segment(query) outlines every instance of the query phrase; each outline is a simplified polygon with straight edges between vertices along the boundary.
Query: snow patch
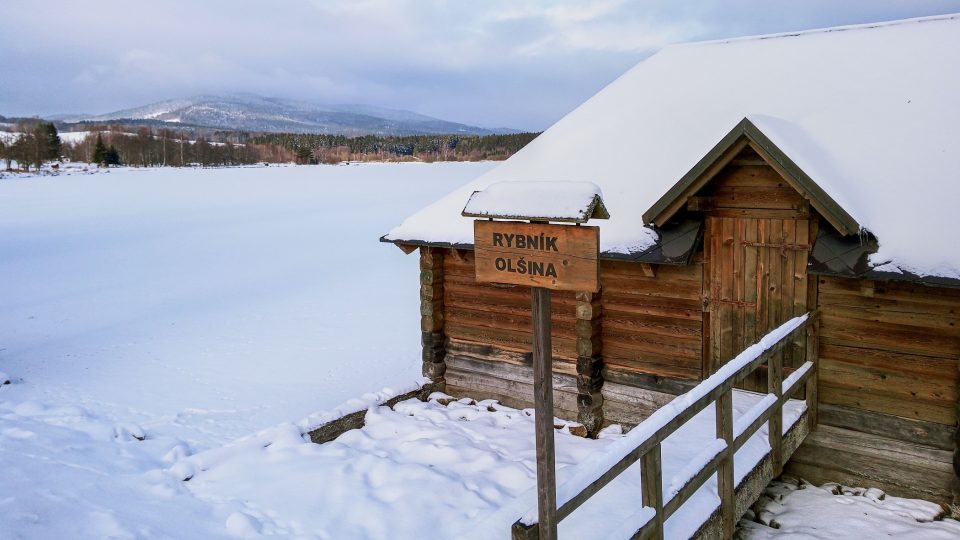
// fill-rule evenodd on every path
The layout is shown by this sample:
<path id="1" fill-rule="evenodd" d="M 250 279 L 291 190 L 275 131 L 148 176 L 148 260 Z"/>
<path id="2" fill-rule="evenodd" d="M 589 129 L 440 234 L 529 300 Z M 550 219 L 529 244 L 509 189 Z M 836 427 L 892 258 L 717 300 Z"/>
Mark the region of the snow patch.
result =
<path id="1" fill-rule="evenodd" d="M 602 199 L 602 193 L 598 185 L 588 182 L 499 182 L 472 194 L 463 210 L 463 214 L 497 217 L 525 217 L 544 218 L 556 220 L 575 220 L 582 222 L 590 217 L 587 213 L 598 196 Z"/>

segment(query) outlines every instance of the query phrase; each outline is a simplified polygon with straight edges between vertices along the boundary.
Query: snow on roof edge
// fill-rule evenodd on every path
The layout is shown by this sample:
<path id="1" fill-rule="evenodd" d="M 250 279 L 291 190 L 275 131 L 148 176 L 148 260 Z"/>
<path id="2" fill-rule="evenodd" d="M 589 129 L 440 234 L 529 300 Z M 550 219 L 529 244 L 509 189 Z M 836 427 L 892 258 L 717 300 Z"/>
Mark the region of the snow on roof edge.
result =
<path id="1" fill-rule="evenodd" d="M 960 13 L 949 13 L 947 14 L 934 15 L 902 19 L 894 19 L 883 21 L 853 24 L 829 27 L 822 27 L 796 31 L 789 31 L 714 39 L 710 40 L 670 43 L 660 48 L 654 54 L 667 49 L 694 47 L 698 46 L 719 45 L 733 43 L 803 36 L 857 30 L 862 30 L 886 27 L 890 27 L 916 23 L 956 19 L 960 19 Z"/>

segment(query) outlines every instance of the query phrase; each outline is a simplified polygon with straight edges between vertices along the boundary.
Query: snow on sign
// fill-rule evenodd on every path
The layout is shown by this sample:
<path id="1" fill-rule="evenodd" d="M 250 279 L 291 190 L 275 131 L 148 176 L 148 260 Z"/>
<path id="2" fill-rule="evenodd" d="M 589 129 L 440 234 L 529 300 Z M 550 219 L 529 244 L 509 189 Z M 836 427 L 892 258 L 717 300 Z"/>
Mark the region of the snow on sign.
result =
<path id="1" fill-rule="evenodd" d="M 501 182 L 490 185 L 485 190 L 473 192 L 462 212 L 462 216 L 502 221 L 474 221 L 474 244 L 477 281 L 521 285 L 557 290 L 595 292 L 599 291 L 599 228 L 578 226 L 592 219 L 609 219 L 609 214 L 604 205 L 599 187 L 590 182 L 541 181 L 537 182 Z M 574 223 L 578 225 L 550 225 L 549 221 Z M 531 221 L 527 223 L 515 221 L 519 219 Z"/>
<path id="2" fill-rule="evenodd" d="M 599 228 L 595 227 L 500 221 L 488 221 L 476 220 L 474 227 L 474 236 L 476 275 L 477 281 L 532 286 L 558 290 L 593 292 L 599 291 Z"/>

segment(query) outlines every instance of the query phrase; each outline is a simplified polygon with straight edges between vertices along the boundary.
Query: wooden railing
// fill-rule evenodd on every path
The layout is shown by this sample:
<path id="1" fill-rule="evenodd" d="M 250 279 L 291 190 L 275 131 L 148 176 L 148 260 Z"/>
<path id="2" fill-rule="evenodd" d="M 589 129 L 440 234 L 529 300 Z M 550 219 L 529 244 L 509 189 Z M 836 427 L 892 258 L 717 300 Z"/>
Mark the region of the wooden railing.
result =
<path id="1" fill-rule="evenodd" d="M 625 521 L 634 539 L 663 538 L 664 522 L 682 506 L 715 472 L 718 476 L 718 490 L 723 537 L 731 539 L 735 525 L 735 505 L 734 455 L 766 421 L 769 425 L 770 458 L 774 476 L 781 474 L 783 463 L 783 405 L 804 385 L 808 420 L 813 427 L 817 419 L 817 322 L 820 311 L 815 311 L 790 320 L 720 368 L 718 372 L 659 410 L 603 453 L 577 466 L 572 477 L 558 487 L 556 521 L 560 522 L 633 464 L 640 460 L 642 485 L 642 508 Z M 668 500 L 664 502 L 660 447 L 666 438 L 715 401 L 716 405 L 716 453 Z M 764 364 L 768 364 L 768 394 L 734 424 L 733 409 L 733 391 L 735 386 Z M 805 334 L 806 362 L 784 380 L 781 350 Z M 513 540 L 538 538 L 539 530 L 535 509 L 512 525 Z"/>

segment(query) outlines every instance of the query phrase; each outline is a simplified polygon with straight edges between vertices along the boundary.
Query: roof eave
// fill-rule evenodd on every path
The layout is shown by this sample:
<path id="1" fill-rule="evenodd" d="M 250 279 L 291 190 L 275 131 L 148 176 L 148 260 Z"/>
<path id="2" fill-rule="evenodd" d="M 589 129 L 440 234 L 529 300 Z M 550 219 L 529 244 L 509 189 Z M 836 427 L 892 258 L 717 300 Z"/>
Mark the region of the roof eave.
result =
<path id="1" fill-rule="evenodd" d="M 681 209 L 687 200 L 708 182 L 748 144 L 766 161 L 795 189 L 841 234 L 848 235 L 859 233 L 861 225 L 835 201 L 753 123 L 745 117 L 726 135 L 691 169 L 643 214 L 644 222 L 661 226 Z"/>

